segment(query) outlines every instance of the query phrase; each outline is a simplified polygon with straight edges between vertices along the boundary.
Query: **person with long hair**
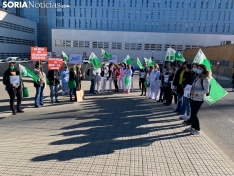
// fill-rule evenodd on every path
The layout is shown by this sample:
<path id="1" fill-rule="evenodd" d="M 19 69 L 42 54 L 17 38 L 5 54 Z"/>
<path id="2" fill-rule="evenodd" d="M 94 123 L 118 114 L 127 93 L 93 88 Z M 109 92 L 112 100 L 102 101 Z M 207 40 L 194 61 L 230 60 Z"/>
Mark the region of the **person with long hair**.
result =
<path id="1" fill-rule="evenodd" d="M 167 95 L 166 98 L 166 104 L 164 105 L 169 106 L 173 103 L 172 102 L 173 96 L 171 86 L 171 81 L 173 81 L 175 72 L 175 67 L 169 67 L 168 76 L 169 76 L 168 79 L 167 85 L 168 84 L 166 87 L 166 91 L 165 89 Z"/>
<path id="2" fill-rule="evenodd" d="M 126 64 L 124 63 L 123 62 L 121 66 L 122 66 L 120 73 L 120 77 L 122 82 L 121 85 L 122 83 L 122 89 L 124 93 L 125 90 L 125 83 L 126 73 L 127 69 L 126 68 Z"/>
<path id="3" fill-rule="evenodd" d="M 127 65 L 126 75 L 125 80 L 125 89 L 124 93 L 129 94 L 130 93 L 131 85 L 132 74 L 134 74 L 132 72 L 131 65 Z"/>
<path id="4" fill-rule="evenodd" d="M 119 92 L 118 82 L 120 75 L 120 69 L 117 63 L 115 64 L 114 65 L 112 73 L 112 77 L 114 81 L 115 91 L 113 92 Z"/>
<path id="5" fill-rule="evenodd" d="M 109 91 L 112 91 L 113 77 L 112 78 L 113 66 L 114 66 L 112 62 L 109 66 L 108 73 L 109 87 Z"/>
<path id="6" fill-rule="evenodd" d="M 107 68 L 106 63 L 104 63 L 101 68 L 101 88 L 102 92 L 106 90 L 106 84 L 108 73 L 108 66 Z"/>
<path id="7" fill-rule="evenodd" d="M 76 85 L 77 83 L 77 79 L 76 66 L 74 65 L 72 65 L 69 73 L 69 81 L 73 81 L 76 82 Z M 72 97 L 72 93 L 74 95 L 75 99 L 74 99 L 76 102 L 77 98 L 76 94 L 77 86 L 77 84 L 76 87 L 74 88 L 70 88 L 70 101 L 73 101 Z"/>
<path id="8" fill-rule="evenodd" d="M 51 102 L 53 105 L 54 101 L 54 96 L 55 98 L 55 102 L 58 103 L 59 103 L 58 98 L 58 89 L 60 84 L 59 77 L 60 76 L 58 70 L 49 70 L 47 74 L 48 82 L 49 80 L 50 94 Z"/>
<path id="9" fill-rule="evenodd" d="M 160 88 L 158 84 L 159 76 L 160 78 L 160 73 L 158 64 L 155 64 L 155 68 L 154 66 L 153 70 L 150 75 L 150 83 L 151 95 L 150 99 L 157 100 L 159 100 L 159 96 Z"/>
<path id="10" fill-rule="evenodd" d="M 83 74 L 81 66 L 79 63 L 76 67 L 76 83 L 77 87 L 76 90 L 79 91 L 81 90 L 81 83 L 83 75 L 84 77 L 84 72 Z"/>
<path id="11" fill-rule="evenodd" d="M 39 62 L 36 62 L 34 70 L 34 72 L 38 77 L 38 81 L 36 82 L 34 82 L 34 86 L 36 89 L 35 102 L 34 106 L 37 108 L 44 105 L 44 98 L 43 91 L 45 86 L 46 78 L 45 74 L 42 69 L 43 69 Z"/>
<path id="12" fill-rule="evenodd" d="M 207 70 L 206 66 L 202 64 L 200 64 L 199 66 L 198 64 L 197 72 L 198 76 L 197 77 L 194 81 L 192 85 L 192 90 L 190 91 L 191 95 L 190 105 L 191 109 L 191 113 L 189 121 L 191 122 L 186 125 L 192 124 L 190 128 L 186 130 L 190 130 L 191 134 L 196 135 L 200 134 L 200 127 L 199 120 L 197 115 L 201 107 L 204 102 L 204 97 L 209 93 L 210 87 L 210 81 L 212 73 L 211 72 Z"/>
<path id="13" fill-rule="evenodd" d="M 67 93 L 68 95 L 69 91 L 68 85 L 69 77 L 69 72 L 68 67 L 69 66 L 65 65 L 63 70 L 61 71 L 62 83 L 62 95 L 65 95 Z"/>
<path id="14" fill-rule="evenodd" d="M 13 115 L 16 115 L 16 113 L 21 113 L 25 112 L 21 109 L 22 95 L 22 81 L 20 77 L 20 73 L 15 67 L 15 63 L 11 62 L 10 61 L 8 69 L 4 72 L 3 79 L 3 84 L 5 85 L 5 89 L 8 93 L 10 98 L 10 108 L 12 112 Z M 11 76 L 19 76 L 19 81 L 20 81 L 19 85 L 16 85 L 11 83 Z M 16 96 L 17 98 L 17 110 L 16 112 L 14 104 L 15 98 Z"/>

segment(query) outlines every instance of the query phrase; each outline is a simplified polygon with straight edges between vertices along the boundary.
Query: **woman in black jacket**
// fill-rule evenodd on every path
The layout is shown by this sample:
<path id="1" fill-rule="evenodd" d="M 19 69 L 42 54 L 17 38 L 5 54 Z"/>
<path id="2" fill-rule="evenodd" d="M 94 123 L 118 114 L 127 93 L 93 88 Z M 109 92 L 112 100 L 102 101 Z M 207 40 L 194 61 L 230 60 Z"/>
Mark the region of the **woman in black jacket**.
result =
<path id="1" fill-rule="evenodd" d="M 84 74 L 82 72 L 81 66 L 79 63 L 76 67 L 76 76 L 77 74 L 76 78 L 76 82 L 77 86 L 76 84 L 77 88 L 77 91 L 80 91 L 81 89 L 81 84 L 82 78 Z"/>
<path id="2" fill-rule="evenodd" d="M 71 68 L 70 72 L 69 73 L 69 81 L 76 81 L 76 83 L 77 84 L 77 74 L 74 64 Z M 77 87 L 78 86 L 80 85 L 77 85 L 76 86 L 76 88 L 71 89 L 70 87 L 70 101 L 74 101 L 72 99 L 72 93 L 73 93 L 75 97 L 75 102 L 77 99 L 76 93 Z"/>
<path id="3" fill-rule="evenodd" d="M 176 71 L 175 67 L 170 67 L 169 72 L 169 74 L 167 86 L 165 89 L 167 95 L 166 97 L 166 101 L 165 105 L 168 106 L 170 106 L 172 103 L 172 97 L 173 93 L 172 95 L 171 82 L 173 81 L 175 72 Z"/>
<path id="4" fill-rule="evenodd" d="M 9 68 L 4 72 L 3 79 L 3 83 L 6 87 L 5 88 L 9 95 L 10 99 L 10 107 L 13 115 L 16 115 L 16 111 L 14 105 L 15 97 L 17 97 L 17 111 L 18 113 L 22 113 L 25 112 L 21 110 L 22 94 L 22 81 L 20 76 L 20 72 L 15 68 L 15 64 L 12 62 L 9 63 Z M 19 85 L 17 85 L 11 84 L 10 77 L 12 76 L 19 76 L 19 81 L 20 81 Z"/>
<path id="5" fill-rule="evenodd" d="M 56 70 L 49 70 L 47 76 L 49 82 L 50 92 L 51 103 L 55 102 L 53 101 L 54 96 L 57 103 L 59 102 L 58 99 L 58 89 L 60 84 L 59 77 L 60 75 L 58 71 Z"/>

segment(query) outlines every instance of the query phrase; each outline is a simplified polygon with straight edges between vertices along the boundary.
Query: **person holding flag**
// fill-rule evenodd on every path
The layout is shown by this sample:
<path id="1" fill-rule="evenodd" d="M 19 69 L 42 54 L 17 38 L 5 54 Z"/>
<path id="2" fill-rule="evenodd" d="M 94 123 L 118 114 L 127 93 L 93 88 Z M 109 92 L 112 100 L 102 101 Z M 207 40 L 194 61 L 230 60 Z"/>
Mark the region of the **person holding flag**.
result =
<path id="1" fill-rule="evenodd" d="M 10 61 L 8 69 L 4 72 L 3 79 L 3 84 L 5 85 L 5 89 L 8 93 L 10 98 L 10 107 L 13 115 L 16 115 L 17 112 L 19 113 L 23 113 L 24 112 L 21 108 L 22 96 L 22 80 L 20 76 L 20 72 L 15 68 L 15 63 Z M 19 84 L 17 85 L 11 82 L 11 76 L 18 76 L 18 82 Z M 14 105 L 15 97 L 17 97 L 17 111 L 15 109 Z"/>
<path id="2" fill-rule="evenodd" d="M 202 64 L 198 65 L 197 73 L 198 75 L 196 79 L 194 81 L 192 85 L 192 88 L 190 92 L 191 94 L 190 102 L 191 112 L 190 118 L 187 122 L 186 120 L 187 125 L 193 125 L 187 130 L 190 130 L 191 134 L 196 135 L 200 134 L 200 127 L 199 120 L 197 116 L 198 113 L 201 107 L 204 102 L 204 98 L 210 90 L 210 81 L 212 73 L 211 72 L 207 70 L 206 66 Z"/>

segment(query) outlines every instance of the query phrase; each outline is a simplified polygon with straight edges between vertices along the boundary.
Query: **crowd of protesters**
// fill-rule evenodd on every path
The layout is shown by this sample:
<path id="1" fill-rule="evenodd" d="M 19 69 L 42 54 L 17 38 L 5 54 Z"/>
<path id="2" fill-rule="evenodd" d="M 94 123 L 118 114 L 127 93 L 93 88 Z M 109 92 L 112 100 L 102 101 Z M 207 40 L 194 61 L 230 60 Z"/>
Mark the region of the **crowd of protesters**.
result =
<path id="1" fill-rule="evenodd" d="M 192 125 L 188 129 L 191 133 L 195 135 L 200 133 L 200 127 L 197 115 L 200 108 L 204 102 L 204 96 L 209 94 L 211 72 L 207 70 L 206 66 L 201 64 L 199 65 L 195 63 L 191 64 L 185 62 L 181 65 L 177 65 L 176 67 L 166 65 L 160 68 L 158 64 L 148 67 L 145 63 L 143 68 L 139 70 L 139 87 L 141 90 L 140 96 L 144 96 L 157 102 L 162 103 L 166 106 L 170 106 L 174 103 L 176 106 L 175 112 L 179 115 L 181 115 L 180 119 L 183 120 L 185 125 Z M 66 64 L 61 72 L 54 70 L 49 70 L 47 75 L 44 73 L 42 65 L 38 62 L 37 62 L 33 71 L 38 76 L 38 80 L 33 84 L 36 90 L 34 106 L 37 108 L 44 105 L 44 101 L 43 91 L 47 83 L 50 89 L 50 97 L 51 103 L 59 103 L 58 96 L 58 91 L 60 87 L 60 81 L 62 84 L 61 88 L 62 90 L 62 95 L 69 94 L 70 96 L 70 101 L 76 101 L 77 99 L 76 92 L 81 90 L 81 81 L 85 73 L 82 72 L 81 65 L 71 65 L 70 70 Z M 90 93 L 94 94 L 107 91 L 121 92 L 125 94 L 129 94 L 131 90 L 134 90 L 133 79 L 135 69 L 133 65 L 127 65 L 124 63 L 119 64 L 115 63 L 108 65 L 104 63 L 101 68 L 95 69 L 91 66 L 85 75 L 88 75 L 91 82 L 90 89 Z M 3 83 L 5 86 L 10 98 L 10 107 L 13 114 L 25 112 L 21 108 L 22 92 L 23 83 L 22 78 L 19 85 L 12 85 L 10 82 L 10 76 L 20 75 L 20 72 L 15 68 L 15 64 L 11 62 L 8 69 L 5 72 L 3 78 Z M 191 85 L 190 96 L 184 96 L 184 91 L 187 85 Z M 14 102 L 16 96 L 17 98 L 17 108 L 15 111 Z M 113 85 L 114 90 L 111 89 Z"/>

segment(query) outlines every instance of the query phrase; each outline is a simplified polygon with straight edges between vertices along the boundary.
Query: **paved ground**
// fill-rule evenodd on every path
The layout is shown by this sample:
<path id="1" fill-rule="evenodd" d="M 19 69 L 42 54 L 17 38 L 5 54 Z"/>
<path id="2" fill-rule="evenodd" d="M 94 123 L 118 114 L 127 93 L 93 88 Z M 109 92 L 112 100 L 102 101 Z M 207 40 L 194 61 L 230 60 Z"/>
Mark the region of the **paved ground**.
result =
<path id="1" fill-rule="evenodd" d="M 46 98 L 46 106 L 38 109 L 32 108 L 32 98 L 28 98 L 24 103 L 26 113 L 15 116 L 9 116 L 0 120 L 0 154 L 1 158 L 0 163 L 0 175 L 79 175 L 172 175 L 234 175 L 234 169 L 231 167 L 233 163 L 228 163 L 213 145 L 207 141 L 206 135 L 196 136 L 192 136 L 188 133 L 183 131 L 186 127 L 182 125 L 180 121 L 171 108 L 167 108 L 162 105 L 155 102 L 139 96 L 139 92 L 135 92 L 128 95 L 120 94 L 105 93 L 94 96 L 86 95 L 84 103 L 70 103 L 68 96 L 61 97 L 61 103 L 52 105 L 48 103 L 50 99 Z M 1 97 L 0 104 L 1 112 L 8 108 L 6 92 L 4 92 L 3 86 L 0 86 Z M 25 83 L 30 89 L 31 95 L 35 94 L 32 84 Z M 84 89 L 88 88 L 88 82 L 84 82 Z M 48 96 L 48 89 L 46 89 L 46 95 Z"/>

